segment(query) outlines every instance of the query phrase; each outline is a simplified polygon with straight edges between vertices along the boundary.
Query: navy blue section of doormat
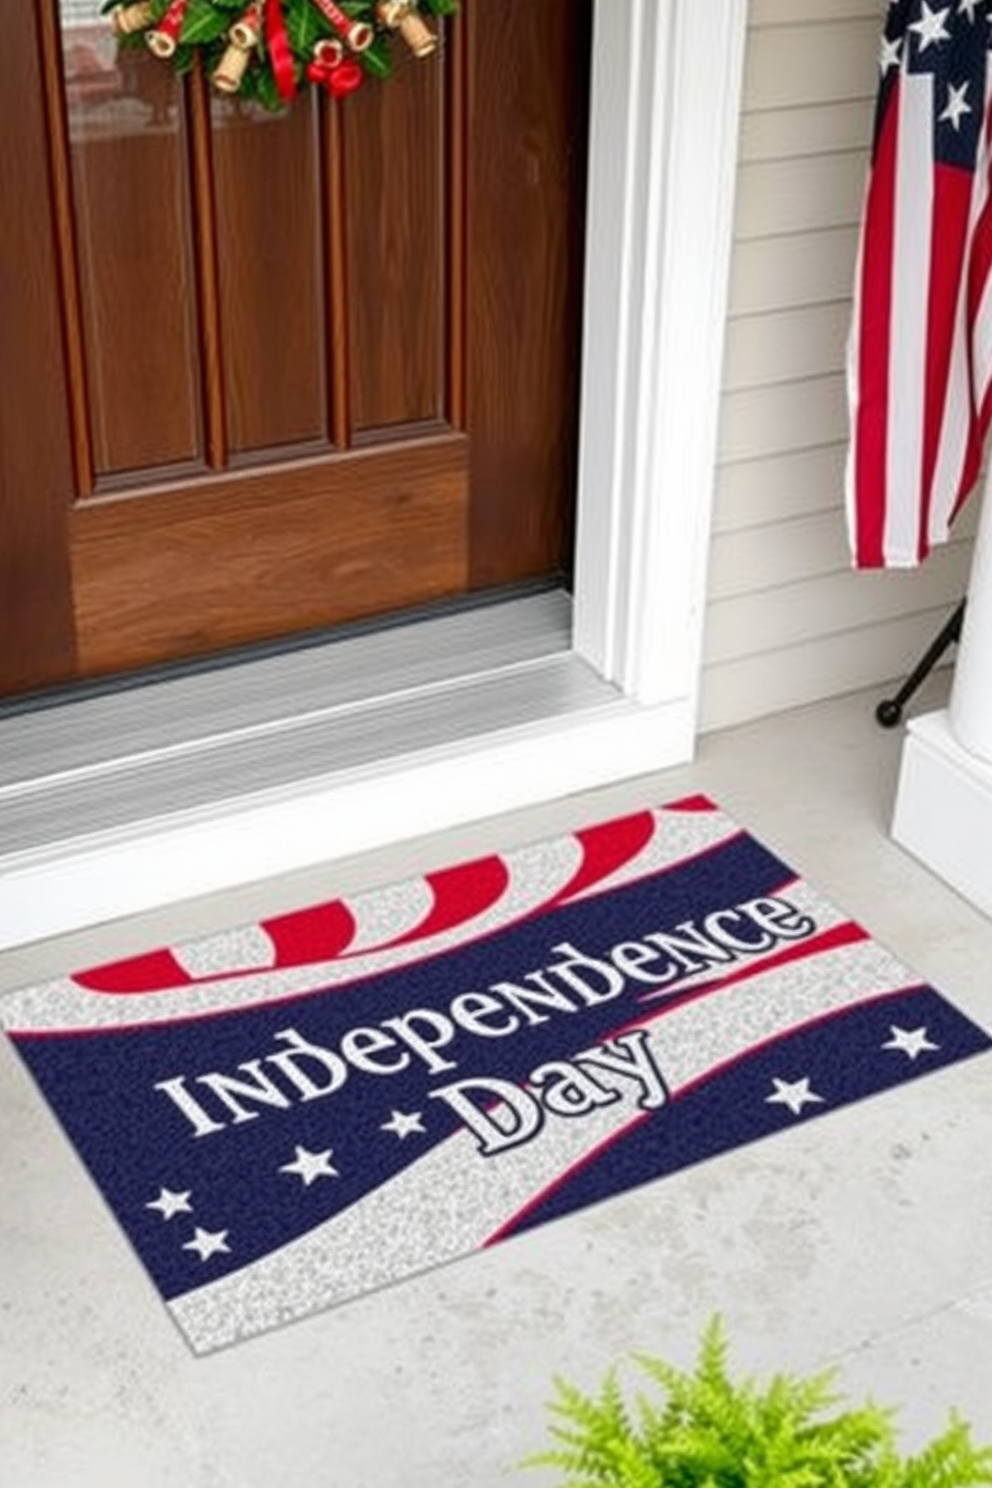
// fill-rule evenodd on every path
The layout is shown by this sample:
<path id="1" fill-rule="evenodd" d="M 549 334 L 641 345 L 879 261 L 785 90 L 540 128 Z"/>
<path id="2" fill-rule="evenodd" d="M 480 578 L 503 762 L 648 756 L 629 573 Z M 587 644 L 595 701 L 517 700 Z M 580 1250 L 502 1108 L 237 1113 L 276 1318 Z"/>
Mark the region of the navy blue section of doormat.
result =
<path id="1" fill-rule="evenodd" d="M 552 841 L 90 971 L 7 998 L 0 1007 L 5 1027 L 193 1348 L 203 1352 L 347 1299 L 990 1048 L 992 1040 L 711 803 L 697 796 Z"/>

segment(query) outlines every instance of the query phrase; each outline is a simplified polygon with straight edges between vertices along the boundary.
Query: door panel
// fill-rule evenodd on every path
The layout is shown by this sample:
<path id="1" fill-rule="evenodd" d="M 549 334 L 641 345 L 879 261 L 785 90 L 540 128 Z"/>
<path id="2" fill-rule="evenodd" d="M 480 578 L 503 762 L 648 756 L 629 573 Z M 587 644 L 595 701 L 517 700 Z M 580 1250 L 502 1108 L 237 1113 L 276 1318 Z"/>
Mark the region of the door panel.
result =
<path id="1" fill-rule="evenodd" d="M 424 592 L 454 592 L 464 580 L 463 526 L 451 514 L 463 512 L 466 483 L 465 440 L 449 437 L 339 462 L 295 463 L 202 483 L 195 488 L 145 493 L 134 505 L 119 500 L 91 502 L 77 513 L 72 554 L 81 668 L 88 675 L 117 669 L 123 656 L 131 667 L 154 663 L 164 655 L 191 655 L 403 608 L 410 603 L 411 571 Z M 327 507 L 333 507 L 335 540 L 327 542 Z M 234 550 L 237 565 L 222 559 Z"/>
<path id="2" fill-rule="evenodd" d="M 445 137 L 443 72 L 429 64 L 405 71 L 405 87 L 362 91 L 351 98 L 346 112 L 342 110 L 344 190 L 350 207 L 345 220 L 345 251 L 349 265 L 373 265 L 371 273 L 350 273 L 348 315 L 351 426 L 361 443 L 392 430 L 431 426 L 450 416 L 445 393 L 446 366 L 462 379 L 462 360 L 449 345 L 451 321 L 455 313 L 449 274 L 454 216 L 462 211 L 460 183 L 449 183 L 456 197 L 450 196 L 444 156 Z M 449 129 L 463 131 L 465 121 L 453 115 Z"/>
<path id="3" fill-rule="evenodd" d="M 314 108 L 303 100 L 285 117 L 243 111 L 226 99 L 211 100 L 211 156 L 219 302 L 227 449 L 232 456 L 312 443 L 326 447 L 328 440 L 326 344 L 320 149 Z"/>
<path id="4" fill-rule="evenodd" d="M 23 151 L 1 151 L 4 197 L 24 207 L 0 219 L 0 694 L 135 668 L 399 611 L 428 601 L 562 570 L 568 562 L 574 481 L 590 0 L 467 0 L 431 63 L 402 60 L 389 84 L 368 86 L 341 105 L 302 95 L 285 116 L 213 96 L 198 74 L 179 81 L 144 51 L 118 55 L 94 0 L 13 0 L 0 63 L 0 137 L 23 141 Z"/>

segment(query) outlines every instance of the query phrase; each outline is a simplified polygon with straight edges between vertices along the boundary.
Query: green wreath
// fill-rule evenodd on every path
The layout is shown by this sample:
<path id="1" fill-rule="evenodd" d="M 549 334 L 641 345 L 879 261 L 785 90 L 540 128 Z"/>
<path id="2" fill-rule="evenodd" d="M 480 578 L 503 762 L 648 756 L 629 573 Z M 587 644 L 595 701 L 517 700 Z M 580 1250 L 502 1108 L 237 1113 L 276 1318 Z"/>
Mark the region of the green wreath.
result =
<path id="1" fill-rule="evenodd" d="M 437 48 L 437 36 L 423 15 L 442 16 L 456 12 L 457 0 L 358 0 L 212 0 L 109 0 L 103 5 L 121 45 L 144 45 L 180 73 L 188 71 L 198 57 L 212 83 L 220 92 L 258 101 L 268 109 L 282 108 L 307 84 L 325 88 L 333 97 L 344 97 L 359 87 L 366 76 L 385 78 L 391 73 L 394 42 L 400 37 L 417 57 L 427 57 Z"/>

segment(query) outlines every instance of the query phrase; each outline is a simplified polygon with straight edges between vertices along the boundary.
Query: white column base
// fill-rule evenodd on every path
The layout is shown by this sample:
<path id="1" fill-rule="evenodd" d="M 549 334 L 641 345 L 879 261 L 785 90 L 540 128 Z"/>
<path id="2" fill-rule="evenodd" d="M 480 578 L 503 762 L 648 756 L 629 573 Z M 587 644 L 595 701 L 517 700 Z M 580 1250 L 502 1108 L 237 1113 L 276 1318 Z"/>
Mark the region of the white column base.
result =
<path id="1" fill-rule="evenodd" d="M 992 913 L 992 765 L 964 749 L 952 733 L 946 711 L 918 717 L 910 722 L 903 752 L 892 830 L 892 838 L 987 916 Z"/>

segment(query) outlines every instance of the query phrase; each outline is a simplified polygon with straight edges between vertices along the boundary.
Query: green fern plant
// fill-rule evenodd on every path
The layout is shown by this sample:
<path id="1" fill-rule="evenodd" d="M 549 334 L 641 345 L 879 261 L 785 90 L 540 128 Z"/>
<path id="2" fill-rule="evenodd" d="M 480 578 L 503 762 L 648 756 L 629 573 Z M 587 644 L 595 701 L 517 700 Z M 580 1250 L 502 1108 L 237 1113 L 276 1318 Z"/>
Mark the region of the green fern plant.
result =
<path id="1" fill-rule="evenodd" d="M 842 1402 L 834 1392 L 832 1372 L 801 1379 L 780 1373 L 763 1386 L 748 1378 L 734 1382 L 728 1371 L 728 1347 L 720 1319 L 715 1317 L 704 1332 L 695 1369 L 687 1373 L 658 1358 L 638 1355 L 635 1362 L 662 1394 L 658 1403 L 639 1392 L 628 1406 L 615 1370 L 609 1372 L 597 1396 L 587 1395 L 568 1382 L 557 1379 L 549 1429 L 554 1446 L 527 1459 L 523 1465 L 551 1467 L 565 1474 L 559 1488 L 968 1488 L 992 1482 L 992 1447 L 975 1447 L 968 1424 L 953 1414 L 945 1431 L 917 1455 L 904 1458 L 898 1453 L 892 1413 L 869 1402 L 860 1408 L 835 1410 Z"/>

